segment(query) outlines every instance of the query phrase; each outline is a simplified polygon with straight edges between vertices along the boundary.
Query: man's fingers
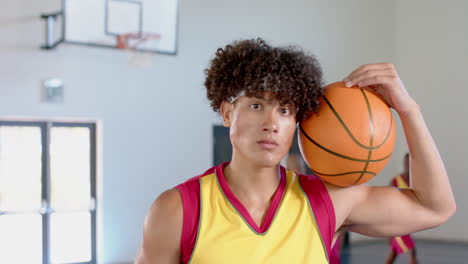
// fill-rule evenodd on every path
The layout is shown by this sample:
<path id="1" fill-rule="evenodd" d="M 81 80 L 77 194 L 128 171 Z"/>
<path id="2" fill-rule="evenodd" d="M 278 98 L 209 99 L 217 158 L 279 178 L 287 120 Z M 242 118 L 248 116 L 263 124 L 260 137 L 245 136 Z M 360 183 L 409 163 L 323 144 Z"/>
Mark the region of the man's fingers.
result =
<path id="1" fill-rule="evenodd" d="M 393 64 L 389 63 L 379 63 L 377 64 L 369 64 L 363 65 L 358 68 L 355 70 L 343 80 L 346 83 L 350 84 L 351 86 L 357 84 L 356 79 L 361 79 L 360 75 L 364 75 L 368 77 L 367 78 L 373 75 L 373 72 L 377 72 L 385 75 L 390 74 L 395 72 L 395 70 Z M 388 73 L 384 72 L 388 70 Z"/>
<path id="2" fill-rule="evenodd" d="M 395 78 L 397 78 L 393 75 L 377 75 L 366 78 L 360 80 L 356 83 L 354 84 L 360 87 L 367 87 L 375 85 L 384 84 L 390 85 L 391 83 L 395 82 Z"/>
<path id="3" fill-rule="evenodd" d="M 345 83 L 348 87 L 356 85 L 361 86 L 363 85 L 359 84 L 364 80 L 369 79 L 376 78 L 379 76 L 391 76 L 393 72 L 389 69 L 375 69 L 373 70 L 365 71 L 351 76 L 346 79 Z"/>

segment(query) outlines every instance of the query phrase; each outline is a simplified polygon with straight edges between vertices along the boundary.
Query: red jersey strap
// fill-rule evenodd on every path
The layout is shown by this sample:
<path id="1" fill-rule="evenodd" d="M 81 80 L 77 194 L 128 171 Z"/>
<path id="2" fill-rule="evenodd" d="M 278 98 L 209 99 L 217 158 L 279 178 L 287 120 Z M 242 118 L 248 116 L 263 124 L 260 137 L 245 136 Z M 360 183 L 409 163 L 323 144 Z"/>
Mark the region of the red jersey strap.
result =
<path id="1" fill-rule="evenodd" d="M 391 185 L 395 187 L 398 187 L 397 178 L 399 176 L 395 177 L 394 177 L 391 182 Z"/>
<path id="2" fill-rule="evenodd" d="M 298 175 L 300 183 L 303 189 L 306 194 L 311 206 L 317 222 L 318 227 L 322 236 L 329 258 L 332 256 L 332 244 L 335 232 L 336 223 L 335 214 L 334 208 L 330 197 L 326 188 L 321 179 L 316 176 L 312 175 Z"/>
<path id="3" fill-rule="evenodd" d="M 182 234 L 180 242 L 181 258 L 181 263 L 188 263 L 192 254 L 196 240 L 198 229 L 200 213 L 200 183 L 199 179 L 206 175 L 213 174 L 215 167 L 211 168 L 201 175 L 194 177 L 179 185 L 174 188 L 178 189 L 181 196 L 183 207 L 183 221 Z"/>

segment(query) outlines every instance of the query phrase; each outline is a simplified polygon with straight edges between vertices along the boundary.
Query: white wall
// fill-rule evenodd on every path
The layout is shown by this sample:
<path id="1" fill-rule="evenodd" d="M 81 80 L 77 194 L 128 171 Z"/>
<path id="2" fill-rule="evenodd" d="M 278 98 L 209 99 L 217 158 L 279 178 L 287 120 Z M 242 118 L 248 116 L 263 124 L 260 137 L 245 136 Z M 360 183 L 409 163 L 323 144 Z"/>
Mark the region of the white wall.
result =
<path id="1" fill-rule="evenodd" d="M 424 112 L 426 121 L 439 148 L 451 180 L 458 206 L 456 215 L 443 226 L 416 234 L 416 237 L 468 241 L 468 231 L 465 226 L 468 218 L 468 208 L 465 201 L 467 197 L 468 180 L 466 176 L 468 141 L 466 137 L 468 133 L 468 112 L 466 108 L 468 95 L 467 73 L 468 51 L 468 15 L 468 2 L 463 0 L 439 1 L 435 0 L 427 1 L 405 1 L 399 0 L 397 4 L 396 21 L 397 43 L 396 47 L 397 61 L 401 77 Z"/>
<path id="2" fill-rule="evenodd" d="M 400 36 L 403 24 L 395 22 L 396 7 L 394 2 L 381 0 L 327 1 L 311 1 L 301 0 L 217 1 L 213 0 L 179 1 L 179 52 L 177 56 L 155 56 L 155 65 L 146 69 L 136 69 L 128 66 L 125 53 L 117 50 L 93 48 L 62 44 L 54 51 L 42 51 L 37 48 L 43 41 L 43 23 L 36 17 L 42 12 L 54 10 L 59 7 L 59 0 L 43 2 L 23 0 L 10 1 L 1 0 L 0 37 L 0 116 L 65 117 L 92 118 L 102 120 L 104 128 L 104 176 L 103 227 L 104 248 L 102 259 L 105 263 L 129 262 L 134 256 L 141 239 L 142 224 L 147 209 L 158 194 L 188 178 L 202 172 L 211 165 L 212 157 L 211 125 L 218 120 L 205 98 L 203 70 L 218 47 L 238 38 L 262 37 L 276 45 L 297 44 L 316 55 L 321 62 L 328 82 L 339 80 L 360 64 L 384 61 L 399 61 L 401 75 L 408 78 L 408 87 L 412 89 L 417 80 L 429 81 L 433 74 L 411 80 L 413 66 L 429 65 L 415 60 L 405 61 L 396 51 L 406 54 L 413 53 L 410 47 L 405 51 L 403 41 L 395 41 L 397 24 Z M 39 103 L 40 80 L 56 75 L 65 81 L 65 103 L 56 105 Z M 427 117 L 438 141 L 455 140 L 444 128 L 446 118 L 437 118 L 437 110 L 427 109 Z M 442 143 L 441 148 L 446 156 L 450 173 L 461 174 L 461 143 L 454 149 Z M 414 94 L 425 108 L 432 108 L 431 100 L 441 99 L 443 93 L 436 87 L 426 94 L 415 87 Z M 400 171 L 400 159 L 396 154 L 384 172 L 374 183 L 386 184 L 390 176 Z M 464 225 L 454 221 L 447 229 L 454 235 Z M 446 99 L 443 111 L 448 113 L 450 100 Z M 397 16 L 405 16 L 400 2 Z M 397 145 L 396 152 L 402 154 L 405 147 Z M 408 13 L 405 24 L 414 23 Z M 438 55 L 436 62 L 443 60 L 443 55 Z M 435 237 L 445 238 L 445 232 Z M 456 126 L 464 126 L 459 121 Z"/>

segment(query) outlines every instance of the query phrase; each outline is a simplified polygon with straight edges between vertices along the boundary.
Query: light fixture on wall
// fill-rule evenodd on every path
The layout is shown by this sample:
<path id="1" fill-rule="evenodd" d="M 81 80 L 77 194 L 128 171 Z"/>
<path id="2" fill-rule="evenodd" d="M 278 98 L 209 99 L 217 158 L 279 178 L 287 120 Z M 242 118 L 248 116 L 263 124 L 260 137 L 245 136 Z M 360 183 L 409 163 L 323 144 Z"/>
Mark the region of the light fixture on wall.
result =
<path id="1" fill-rule="evenodd" d="M 44 80 L 42 84 L 42 100 L 43 102 L 58 103 L 62 103 L 64 100 L 64 84 L 62 80 L 58 78 L 50 78 L 45 80 Z"/>

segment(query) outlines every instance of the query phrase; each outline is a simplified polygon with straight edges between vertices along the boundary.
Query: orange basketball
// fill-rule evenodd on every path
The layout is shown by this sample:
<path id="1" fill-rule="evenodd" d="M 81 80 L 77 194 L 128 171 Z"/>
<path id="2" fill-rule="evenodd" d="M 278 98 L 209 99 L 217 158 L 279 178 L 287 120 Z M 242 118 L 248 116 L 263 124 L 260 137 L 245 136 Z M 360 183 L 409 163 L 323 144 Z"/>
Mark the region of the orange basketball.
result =
<path id="1" fill-rule="evenodd" d="M 328 85 L 325 89 L 325 93 L 321 100 L 319 112 L 299 124 L 299 145 L 303 158 L 314 173 L 328 183 L 343 187 L 365 183 L 370 180 L 384 168 L 392 153 L 395 141 L 395 122 L 391 110 L 383 100 L 371 91 L 358 87 L 347 88 L 341 81 Z"/>

